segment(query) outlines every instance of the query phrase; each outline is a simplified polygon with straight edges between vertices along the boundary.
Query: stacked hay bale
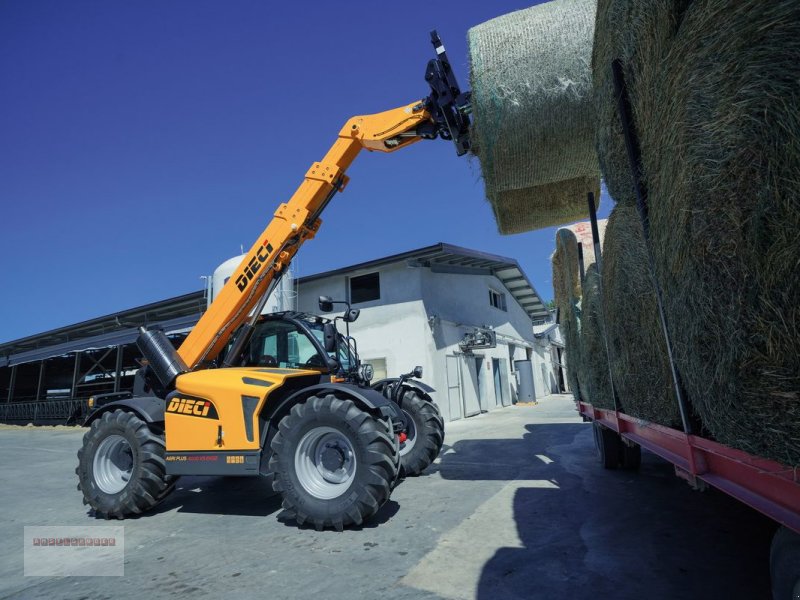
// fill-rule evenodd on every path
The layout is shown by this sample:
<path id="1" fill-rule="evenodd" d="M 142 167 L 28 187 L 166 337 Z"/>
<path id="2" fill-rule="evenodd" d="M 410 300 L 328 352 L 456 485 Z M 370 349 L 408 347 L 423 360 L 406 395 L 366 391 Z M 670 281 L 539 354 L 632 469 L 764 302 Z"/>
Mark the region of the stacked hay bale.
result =
<path id="1" fill-rule="evenodd" d="M 472 133 L 473 151 L 479 158 L 484 179 L 486 195 L 493 209 L 500 233 L 509 234 L 572 222 L 585 215 L 587 192 L 594 192 L 599 203 L 599 168 L 594 146 L 594 118 L 590 64 L 596 0 L 557 0 L 499 17 L 472 28 L 468 35 L 471 66 L 472 106 L 475 124 Z"/>
<path id="2" fill-rule="evenodd" d="M 554 297 L 560 318 L 560 325 L 564 340 L 566 355 L 568 384 L 576 400 L 581 397 L 581 390 L 579 376 L 581 371 L 580 320 L 580 283 L 579 279 L 577 239 L 574 233 L 567 229 L 559 229 L 556 234 L 556 249 L 551 259 L 552 264 Z"/>
<path id="3" fill-rule="evenodd" d="M 753 0 L 696 0 L 688 2 L 601 0 L 594 60 L 596 90 L 600 105 L 614 106 L 608 92 L 609 57 L 623 58 L 642 149 L 642 167 L 649 194 L 651 242 L 658 282 L 662 288 L 676 359 L 693 407 L 715 440 L 792 465 L 800 463 L 800 241 L 800 29 L 800 3 L 786 0 L 764 3 Z M 630 180 L 625 160 L 619 160 L 622 145 L 619 128 L 607 110 L 600 110 L 598 142 L 602 168 L 612 192 L 624 205 Z"/>
<path id="4" fill-rule="evenodd" d="M 552 257 L 554 296 L 559 311 L 567 358 L 568 381 L 574 395 L 599 407 L 613 407 L 608 375 L 608 367 L 602 329 L 602 310 L 600 292 L 600 282 L 593 251 L 588 250 L 591 246 L 591 231 L 589 222 L 580 222 L 556 231 L 556 251 Z M 585 280 L 580 282 L 578 250 L 579 243 L 584 247 Z M 599 229 L 605 231 L 604 220 Z"/>
<path id="5" fill-rule="evenodd" d="M 617 204 L 608 221 L 607 233 L 603 248 L 602 299 L 613 381 L 621 409 L 625 412 L 647 420 L 671 427 L 680 427 L 681 423 L 670 370 L 665 340 L 658 312 L 654 288 L 649 272 L 648 259 L 638 212 L 631 202 Z"/>
<path id="6" fill-rule="evenodd" d="M 582 388 L 586 390 L 586 399 L 594 406 L 600 408 L 614 408 L 614 402 L 610 382 L 608 356 L 604 339 L 605 332 L 601 291 L 601 282 L 596 263 L 592 263 L 586 271 L 582 289 L 582 323 L 580 339 L 582 359 L 581 365 L 582 369 L 579 378 L 584 384 Z"/>

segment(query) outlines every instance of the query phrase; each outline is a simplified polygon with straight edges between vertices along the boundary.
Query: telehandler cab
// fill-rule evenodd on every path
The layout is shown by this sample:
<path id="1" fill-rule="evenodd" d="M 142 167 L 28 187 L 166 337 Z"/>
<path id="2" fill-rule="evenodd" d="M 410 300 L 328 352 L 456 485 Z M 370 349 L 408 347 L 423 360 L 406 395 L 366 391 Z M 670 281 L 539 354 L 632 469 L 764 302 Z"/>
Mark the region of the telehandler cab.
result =
<path id="1" fill-rule="evenodd" d="M 296 313 L 262 317 L 261 313 L 269 295 L 301 245 L 318 231 L 322 210 L 348 182 L 345 172 L 361 150 L 392 152 L 423 139 L 451 139 L 459 156 L 469 151 L 470 92 L 461 92 L 439 37 L 434 30 L 431 35 L 436 57 L 428 62 L 425 75 L 431 95 L 387 112 L 350 118 L 324 158 L 311 166 L 291 199 L 277 208 L 274 217 L 177 351 L 161 330 L 141 328 L 137 343 L 148 365 L 138 371 L 134 395 L 105 402 L 90 413 L 76 471 L 85 503 L 105 518 L 122 518 L 150 510 L 172 490 L 179 475 L 272 475 L 274 490 L 282 495 L 284 508 L 300 524 L 310 522 L 318 529 L 358 525 L 376 513 L 389 497 L 403 464 L 408 475 L 420 472 L 438 455 L 443 435 L 442 420 L 428 395 L 431 389 L 410 379 L 421 371 L 369 385 L 369 368 L 359 363 L 352 338 L 339 336 L 334 324 L 318 317 Z M 334 301 L 323 297 L 321 310 L 328 313 Z M 348 307 L 345 324 L 358 316 Z M 309 350 L 300 362 L 300 349 Z"/>

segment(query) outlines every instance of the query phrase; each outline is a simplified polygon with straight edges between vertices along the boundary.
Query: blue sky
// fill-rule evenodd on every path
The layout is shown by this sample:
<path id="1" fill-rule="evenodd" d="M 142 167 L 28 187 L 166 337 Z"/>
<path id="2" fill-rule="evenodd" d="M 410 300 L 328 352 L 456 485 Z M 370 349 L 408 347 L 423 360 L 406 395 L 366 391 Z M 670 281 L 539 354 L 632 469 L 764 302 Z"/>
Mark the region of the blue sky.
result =
<path id="1" fill-rule="evenodd" d="M 311 163 L 321 158 L 348 117 L 391 109 L 428 95 L 423 70 L 432 53 L 428 30 L 438 28 L 463 88 L 468 86 L 466 34 L 470 27 L 498 15 L 529 6 L 532 2 L 440 2 L 409 5 L 376 2 L 158 1 L 77 1 L 7 0 L 0 4 L 0 246 L 3 257 L 3 292 L 0 296 L 0 341 L 7 341 L 201 288 L 201 277 L 251 243 L 267 224 L 276 206 L 289 198 Z M 457 157 L 450 142 L 420 142 L 393 155 L 363 153 L 349 171 L 350 185 L 326 210 L 319 236 L 305 245 L 295 266 L 301 276 L 443 241 L 517 259 L 545 301 L 552 296 L 549 259 L 555 229 L 501 237 L 485 199 L 477 160 Z M 601 216 L 607 215 L 611 202 L 604 196 Z"/>

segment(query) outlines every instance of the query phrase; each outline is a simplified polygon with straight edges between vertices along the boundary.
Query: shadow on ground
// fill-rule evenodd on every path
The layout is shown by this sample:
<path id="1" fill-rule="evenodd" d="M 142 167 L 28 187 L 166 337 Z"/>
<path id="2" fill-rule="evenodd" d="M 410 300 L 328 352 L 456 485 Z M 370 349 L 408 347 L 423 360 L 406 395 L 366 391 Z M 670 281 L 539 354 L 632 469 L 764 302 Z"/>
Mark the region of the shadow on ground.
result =
<path id="1" fill-rule="evenodd" d="M 536 598 L 612 598 L 684 599 L 703 598 L 751 599 L 769 598 L 768 556 L 770 539 L 775 527 L 770 520 L 718 491 L 696 492 L 675 476 L 672 465 L 645 451 L 639 472 L 603 470 L 596 458 L 590 426 L 579 424 L 528 424 L 523 439 L 462 440 L 445 449 L 437 470 L 445 480 L 505 480 L 518 488 L 513 494 L 513 518 L 521 547 L 500 547 L 482 568 L 475 595 L 482 600 Z"/>

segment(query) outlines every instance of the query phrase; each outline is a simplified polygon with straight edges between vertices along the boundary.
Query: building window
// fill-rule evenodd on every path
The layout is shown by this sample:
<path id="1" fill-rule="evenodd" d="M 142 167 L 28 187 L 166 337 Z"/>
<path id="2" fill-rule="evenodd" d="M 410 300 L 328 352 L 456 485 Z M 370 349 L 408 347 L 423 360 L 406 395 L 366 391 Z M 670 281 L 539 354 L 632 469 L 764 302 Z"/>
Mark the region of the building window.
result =
<path id="1" fill-rule="evenodd" d="M 489 291 L 489 301 L 490 305 L 503 311 L 507 311 L 506 298 L 505 294 L 491 289 Z"/>
<path id="2" fill-rule="evenodd" d="M 376 300 L 380 300 L 380 278 L 378 272 L 350 278 L 349 280 L 350 302 L 354 304 Z"/>

